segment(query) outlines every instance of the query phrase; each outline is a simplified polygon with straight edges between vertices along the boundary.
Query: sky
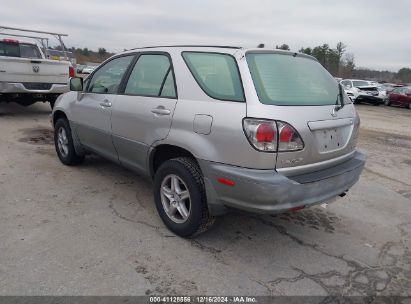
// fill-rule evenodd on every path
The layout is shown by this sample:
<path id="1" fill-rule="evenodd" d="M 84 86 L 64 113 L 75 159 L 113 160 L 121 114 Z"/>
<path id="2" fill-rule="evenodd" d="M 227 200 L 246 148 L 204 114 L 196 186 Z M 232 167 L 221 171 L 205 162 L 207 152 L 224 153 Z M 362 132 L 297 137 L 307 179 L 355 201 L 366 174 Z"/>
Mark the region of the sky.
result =
<path id="1" fill-rule="evenodd" d="M 286 1 L 266 0 L 128 0 L 71 0 L 67 1 L 21 0 L 6 1 L 0 0 L 0 25 L 66 33 L 70 35 L 64 39 L 66 45 L 96 50 L 102 46 L 112 53 L 135 47 L 176 44 L 193 44 L 232 45 L 246 47 L 255 47 L 261 43 L 270 48 L 286 43 L 293 50 L 297 51 L 302 47 L 312 47 L 326 43 L 333 47 L 340 41 L 347 45 L 347 51 L 354 54 L 357 67 L 396 71 L 403 67 L 411 67 L 411 0 L 397 0 L 393 1 L 381 0 L 290 0 Z"/>

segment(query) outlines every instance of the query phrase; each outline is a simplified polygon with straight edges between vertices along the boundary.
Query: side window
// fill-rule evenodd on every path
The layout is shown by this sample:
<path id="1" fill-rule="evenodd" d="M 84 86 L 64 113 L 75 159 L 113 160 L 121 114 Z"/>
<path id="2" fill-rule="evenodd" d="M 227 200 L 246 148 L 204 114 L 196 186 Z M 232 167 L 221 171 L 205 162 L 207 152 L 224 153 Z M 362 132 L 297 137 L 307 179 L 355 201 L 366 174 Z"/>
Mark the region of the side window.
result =
<path id="1" fill-rule="evenodd" d="M 132 95 L 153 96 L 157 96 L 175 98 L 176 94 L 175 88 L 174 79 L 169 58 L 164 55 L 149 54 L 145 55 L 141 55 L 138 60 L 133 69 L 128 80 L 125 90 L 125 94 Z"/>
<path id="2" fill-rule="evenodd" d="M 234 58 L 227 54 L 210 53 L 200 52 L 183 52 L 182 55 L 189 69 L 199 85 L 206 94 L 213 98 L 221 100 L 238 101 L 244 102 L 245 100 L 244 94 L 237 65 Z"/>
<path id="3" fill-rule="evenodd" d="M 87 88 L 87 92 L 95 93 L 108 94 L 113 94 L 117 93 L 118 88 L 120 84 L 121 80 L 134 56 L 125 56 L 116 58 L 108 62 L 97 70 L 92 77 Z"/>
<path id="4" fill-rule="evenodd" d="M 351 81 L 345 81 L 344 84 L 344 86 L 347 86 L 348 88 L 352 88 L 352 86 Z"/>

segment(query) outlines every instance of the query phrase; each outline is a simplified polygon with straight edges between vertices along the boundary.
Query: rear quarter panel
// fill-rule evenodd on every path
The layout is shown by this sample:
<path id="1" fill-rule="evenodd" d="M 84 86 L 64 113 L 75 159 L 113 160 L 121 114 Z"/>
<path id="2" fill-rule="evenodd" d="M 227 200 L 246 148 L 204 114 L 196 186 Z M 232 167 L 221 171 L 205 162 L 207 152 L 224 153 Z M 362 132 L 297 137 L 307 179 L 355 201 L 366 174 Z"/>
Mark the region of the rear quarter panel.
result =
<path id="1" fill-rule="evenodd" d="M 214 99 L 204 93 L 195 80 L 182 58 L 181 51 L 177 49 L 170 52 L 174 65 L 178 95 L 178 99 L 174 114 L 171 128 L 168 137 L 164 140 L 155 143 L 155 145 L 166 144 L 175 145 L 183 148 L 191 152 L 195 157 L 200 159 L 243 167 L 263 169 L 274 169 L 276 156 L 271 153 L 261 153 L 252 148 L 245 135 L 243 130 L 242 123 L 243 118 L 247 116 L 247 104 L 244 102 L 223 101 Z M 194 132 L 194 119 L 196 114 L 200 114 L 212 116 L 211 132 L 207 135 Z M 247 85 L 245 84 L 245 93 L 247 101 Z M 243 67 L 239 64 L 240 74 Z M 221 52 L 221 49 L 214 51 Z M 233 54 L 238 50 L 233 50 Z"/>

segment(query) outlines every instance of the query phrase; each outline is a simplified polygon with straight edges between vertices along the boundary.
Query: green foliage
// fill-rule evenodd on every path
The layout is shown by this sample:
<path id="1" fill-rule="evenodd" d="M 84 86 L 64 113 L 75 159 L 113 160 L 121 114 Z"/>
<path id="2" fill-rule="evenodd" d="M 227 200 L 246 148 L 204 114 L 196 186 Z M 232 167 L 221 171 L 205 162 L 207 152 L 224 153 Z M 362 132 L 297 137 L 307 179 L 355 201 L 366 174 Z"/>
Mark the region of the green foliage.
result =
<path id="1" fill-rule="evenodd" d="M 98 48 L 98 52 L 99 56 L 103 58 L 107 53 L 106 49 L 104 48 Z"/>
<path id="2" fill-rule="evenodd" d="M 276 45 L 276 49 L 287 50 L 288 50 L 289 52 L 290 48 L 287 44 L 283 44 L 280 46 Z"/>
<path id="3" fill-rule="evenodd" d="M 328 44 L 324 44 L 313 48 L 308 47 L 306 48 L 302 47 L 299 51 L 300 52 L 313 56 L 334 76 L 343 76 L 344 72 L 346 69 L 346 61 L 344 60 L 344 56 L 346 48 L 345 44 L 341 42 L 338 42 L 335 48 L 331 48 Z M 353 55 L 350 59 L 350 64 L 348 68 L 352 71 L 354 68 L 354 58 Z"/>
<path id="4" fill-rule="evenodd" d="M 401 80 L 404 83 L 410 83 L 411 81 L 411 69 L 409 68 L 404 67 L 399 70 L 397 74 L 397 78 Z"/>
<path id="5" fill-rule="evenodd" d="M 90 50 L 89 52 L 88 48 L 83 48 L 81 52 L 81 54 L 85 56 L 89 56 L 90 54 Z"/>

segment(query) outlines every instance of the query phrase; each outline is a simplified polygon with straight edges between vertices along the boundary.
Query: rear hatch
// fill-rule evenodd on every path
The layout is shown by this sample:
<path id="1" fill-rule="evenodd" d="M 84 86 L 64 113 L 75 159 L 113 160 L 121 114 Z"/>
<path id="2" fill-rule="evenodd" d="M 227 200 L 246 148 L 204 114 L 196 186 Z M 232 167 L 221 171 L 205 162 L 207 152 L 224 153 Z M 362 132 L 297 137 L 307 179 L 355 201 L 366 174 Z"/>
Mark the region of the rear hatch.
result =
<path id="1" fill-rule="evenodd" d="M 336 81 L 316 60 L 311 57 L 300 54 L 279 52 L 254 51 L 246 53 L 247 61 L 258 96 L 259 102 L 252 105 L 247 104 L 247 116 L 285 122 L 291 125 L 299 134 L 304 144 L 304 148 L 297 151 L 280 151 L 272 156 L 277 157 L 276 168 L 280 171 L 292 173 L 301 173 L 314 171 L 324 168 L 333 166 L 347 159 L 352 153 L 355 148 L 359 120 L 354 108 L 348 97 L 343 93 L 344 106 L 341 108 L 340 90 Z"/>
<path id="2" fill-rule="evenodd" d="M 14 42 L 8 42 L 0 41 L 0 81 L 8 82 L 27 83 L 52 83 L 67 84 L 69 79 L 69 69 L 70 63 L 65 61 L 59 61 L 43 59 L 37 46 L 29 44 L 22 44 Z"/>

